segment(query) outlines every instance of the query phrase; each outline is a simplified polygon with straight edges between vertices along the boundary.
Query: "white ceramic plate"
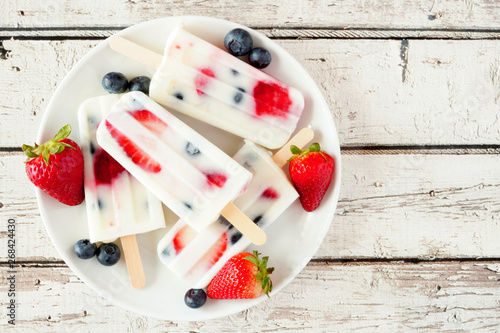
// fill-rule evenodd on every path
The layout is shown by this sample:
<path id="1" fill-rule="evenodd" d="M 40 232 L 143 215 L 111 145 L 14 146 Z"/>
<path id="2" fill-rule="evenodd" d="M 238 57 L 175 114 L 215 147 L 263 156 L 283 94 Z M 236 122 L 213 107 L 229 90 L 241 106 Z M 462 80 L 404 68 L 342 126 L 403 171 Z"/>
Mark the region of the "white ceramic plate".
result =
<path id="1" fill-rule="evenodd" d="M 278 45 L 261 34 L 231 22 L 205 17 L 171 17 L 139 24 L 117 33 L 157 52 L 162 53 L 168 35 L 178 24 L 183 24 L 187 30 L 222 48 L 225 34 L 230 30 L 237 27 L 244 28 L 251 32 L 255 46 L 262 46 L 269 50 L 273 58 L 272 63 L 265 71 L 286 83 L 299 89 L 305 96 L 305 110 L 297 128 L 310 126 L 316 131 L 315 141 L 321 142 L 322 148 L 334 156 L 337 166 L 333 181 L 320 208 L 309 214 L 302 209 L 298 200 L 274 223 L 267 229 L 268 241 L 264 246 L 251 247 L 270 257 L 269 265 L 276 267 L 272 276 L 274 287 L 271 297 L 291 281 L 305 267 L 320 245 L 330 226 L 338 200 L 340 181 L 340 149 L 336 130 L 327 105 L 317 86 L 300 64 Z M 77 240 L 88 237 L 84 204 L 74 207 L 64 205 L 37 189 L 37 197 L 42 218 L 55 246 L 67 264 L 75 273 L 82 280 L 99 294 L 114 303 L 139 314 L 167 320 L 203 320 L 225 316 L 241 311 L 264 301 L 267 297 L 250 300 L 209 300 L 201 309 L 190 309 L 184 303 L 184 295 L 188 288 L 162 265 L 156 255 L 156 244 L 178 218 L 167 210 L 168 228 L 137 236 L 147 281 L 146 288 L 137 291 L 131 286 L 124 259 L 112 267 L 101 266 L 95 258 L 88 260 L 78 259 L 73 252 L 73 246 Z M 154 70 L 131 60 L 110 50 L 107 41 L 103 41 L 83 58 L 68 74 L 57 89 L 44 115 L 38 136 L 38 143 L 51 138 L 59 128 L 68 123 L 72 125 L 73 131 L 69 137 L 79 143 L 77 111 L 80 104 L 87 98 L 106 94 L 101 85 L 102 76 L 111 71 L 123 72 L 129 79 L 139 75 L 153 76 Z M 182 115 L 178 116 L 229 154 L 234 154 L 242 143 L 242 139 Z"/>

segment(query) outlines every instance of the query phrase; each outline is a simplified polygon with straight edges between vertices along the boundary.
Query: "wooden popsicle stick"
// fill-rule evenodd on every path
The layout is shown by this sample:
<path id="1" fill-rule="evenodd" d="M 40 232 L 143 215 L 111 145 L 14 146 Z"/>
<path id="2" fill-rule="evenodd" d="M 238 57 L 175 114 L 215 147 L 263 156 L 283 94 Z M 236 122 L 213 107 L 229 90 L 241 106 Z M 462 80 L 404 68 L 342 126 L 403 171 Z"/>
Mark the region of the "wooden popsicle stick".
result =
<path id="1" fill-rule="evenodd" d="M 282 147 L 277 153 L 272 156 L 273 160 L 281 169 L 293 155 L 290 150 L 290 145 L 294 145 L 300 148 L 304 147 L 308 143 L 313 139 L 314 135 L 314 131 L 310 128 L 303 128 Z"/>
<path id="2" fill-rule="evenodd" d="M 223 216 L 236 228 L 252 242 L 256 245 L 261 245 L 265 243 L 267 237 L 265 232 L 259 227 L 249 218 L 237 207 L 231 202 L 224 207 L 220 213 Z"/>
<path id="3" fill-rule="evenodd" d="M 127 39 L 120 36 L 112 36 L 109 40 L 109 44 L 111 49 L 132 59 L 139 62 L 156 69 L 160 67 L 163 57 L 163 55 L 157 53 L 151 50 L 137 44 Z"/>
<path id="4" fill-rule="evenodd" d="M 121 237 L 120 238 L 127 267 L 131 281 L 133 287 L 137 289 L 141 289 L 146 285 L 145 276 L 140 255 L 135 234 Z"/>

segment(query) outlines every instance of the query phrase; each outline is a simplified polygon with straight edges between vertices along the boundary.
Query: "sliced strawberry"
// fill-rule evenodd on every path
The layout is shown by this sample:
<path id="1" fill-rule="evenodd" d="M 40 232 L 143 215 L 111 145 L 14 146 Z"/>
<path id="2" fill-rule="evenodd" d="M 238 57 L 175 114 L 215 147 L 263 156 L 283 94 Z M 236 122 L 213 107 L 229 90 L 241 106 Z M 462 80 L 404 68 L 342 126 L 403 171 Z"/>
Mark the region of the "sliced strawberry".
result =
<path id="1" fill-rule="evenodd" d="M 94 160 L 94 173 L 97 184 L 111 184 L 112 180 L 119 174 L 124 171 L 124 168 L 105 151 L 101 149 L 96 153 Z"/>
<path id="2" fill-rule="evenodd" d="M 184 247 L 188 245 L 191 240 L 196 236 L 196 232 L 191 228 L 187 225 L 186 225 L 178 231 L 174 237 L 173 242 L 174 248 L 177 254 L 184 249 Z"/>
<path id="3" fill-rule="evenodd" d="M 209 185 L 213 186 L 214 185 L 220 188 L 223 187 L 227 180 L 227 176 L 225 174 L 217 173 L 206 173 L 207 180 Z"/>
<path id="4" fill-rule="evenodd" d="M 281 86 L 275 83 L 259 81 L 254 88 L 253 95 L 256 107 L 255 111 L 257 116 L 268 115 L 287 119 L 287 114 L 292 102 L 290 99 L 288 89 Z"/>
<path id="5" fill-rule="evenodd" d="M 210 80 L 210 78 L 214 78 L 216 76 L 210 68 L 203 68 L 200 70 L 200 74 L 197 75 L 195 79 L 195 85 L 198 95 L 204 95 L 203 89 L 207 86 Z"/>
<path id="6" fill-rule="evenodd" d="M 156 134 L 159 135 L 164 131 L 167 126 L 164 122 L 149 110 L 138 110 L 134 111 L 129 111 L 130 114 L 144 126 Z"/>
<path id="7" fill-rule="evenodd" d="M 263 197 L 269 199 L 276 199 L 279 197 L 279 193 L 273 188 L 272 187 L 268 187 L 261 195 Z"/>
<path id="8" fill-rule="evenodd" d="M 127 137 L 119 131 L 106 120 L 105 124 L 111 135 L 115 139 L 119 145 L 125 152 L 129 158 L 131 158 L 134 163 L 139 166 L 146 171 L 150 172 L 157 173 L 161 171 L 161 165 L 150 156 L 143 151 Z"/>
<path id="9" fill-rule="evenodd" d="M 211 268 L 215 263 L 217 263 L 221 256 L 223 255 L 227 248 L 228 241 L 227 234 L 223 233 L 218 240 L 216 244 L 213 245 L 199 261 L 199 265 L 203 265 L 207 269 Z"/>

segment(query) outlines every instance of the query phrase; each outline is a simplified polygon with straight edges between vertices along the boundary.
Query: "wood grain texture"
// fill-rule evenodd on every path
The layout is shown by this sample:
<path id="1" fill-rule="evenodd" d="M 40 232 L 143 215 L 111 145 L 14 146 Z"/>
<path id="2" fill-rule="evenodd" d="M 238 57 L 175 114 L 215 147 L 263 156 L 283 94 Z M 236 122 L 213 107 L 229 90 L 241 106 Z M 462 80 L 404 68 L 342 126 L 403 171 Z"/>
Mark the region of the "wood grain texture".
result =
<path id="1" fill-rule="evenodd" d="M 337 27 L 341 28 L 364 27 L 383 29 L 399 28 L 406 29 L 497 29 L 500 25 L 500 6 L 497 0 L 425 1 L 404 0 L 400 1 L 380 0 L 350 0 L 336 1 L 318 0 L 313 2 L 304 0 L 296 0 L 278 3 L 269 0 L 233 1 L 228 0 L 210 1 L 183 1 L 179 0 L 161 1 L 136 0 L 132 1 L 120 0 L 111 0 L 104 2 L 97 0 L 60 2 L 56 0 L 5 0 L 0 10 L 2 20 L 0 27 L 15 29 L 32 29 L 50 27 L 74 28 L 95 27 L 122 27 L 157 18 L 181 15 L 195 15 L 210 16 L 226 19 L 252 27 Z M 257 13 L 252 16 L 247 13 Z"/>
<path id="2" fill-rule="evenodd" d="M 449 40 L 280 40 L 276 41 L 295 57 L 307 70 L 323 92 L 338 129 L 341 145 L 345 147 L 388 145 L 492 145 L 500 143 L 500 40 L 453 41 Z M 3 47 L 7 50 L 6 59 L 0 59 L 0 75 L 5 78 L 0 83 L 0 89 L 10 92 L 0 103 L 0 112 L 2 116 L 0 147 L 20 147 L 22 143 L 33 142 L 45 109 L 57 85 L 76 62 L 96 45 L 99 41 L 3 41 Z"/>
<path id="3" fill-rule="evenodd" d="M 499 257 L 500 219 L 500 155 L 364 155 L 342 155 L 343 175 L 339 204 L 329 232 L 316 255 L 315 259 L 412 258 L 421 259 Z M 5 224 L 8 217 L 16 217 L 19 235 L 23 235 L 22 244 L 19 248 L 18 259 L 24 261 L 61 260 L 48 237 L 39 214 L 33 188 L 24 173 L 22 162 L 24 158 L 21 153 L 0 153 L 0 172 L 3 186 L 0 213 Z M 0 233 L 0 260 L 5 261 L 6 257 L 6 233 Z"/>
<path id="4" fill-rule="evenodd" d="M 73 332 L 110 330 L 117 332 L 284 332 L 343 332 L 348 331 L 371 332 L 494 332 L 500 330 L 498 311 L 500 268 L 497 262 L 466 263 L 460 262 L 408 264 L 395 262 L 363 264 L 309 263 L 292 283 L 263 303 L 246 311 L 216 320 L 192 322 L 169 322 L 146 317 L 129 312 L 113 305 L 85 285 L 67 267 L 19 267 L 17 276 L 18 304 L 18 316 L 15 329 L 9 326 L 9 331 L 22 332 L 32 331 L 36 327 L 36 332 L 51 332 L 58 331 Z M 0 293 L 7 294 L 7 281 L 3 275 L 0 282 Z M 6 330 L 8 326 L 4 320 L 0 324 L 0 330 Z"/>

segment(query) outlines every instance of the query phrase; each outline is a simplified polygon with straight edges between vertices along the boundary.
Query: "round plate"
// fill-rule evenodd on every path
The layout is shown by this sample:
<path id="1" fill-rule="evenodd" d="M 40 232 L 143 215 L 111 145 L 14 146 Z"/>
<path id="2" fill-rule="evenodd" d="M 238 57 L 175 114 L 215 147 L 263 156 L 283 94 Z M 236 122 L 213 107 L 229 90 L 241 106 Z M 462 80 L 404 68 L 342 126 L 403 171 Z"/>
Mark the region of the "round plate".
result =
<path id="1" fill-rule="evenodd" d="M 277 44 L 261 34 L 246 27 L 227 21 L 204 17 L 170 17 L 142 23 L 123 30 L 118 34 L 161 54 L 169 34 L 176 26 L 183 24 L 185 29 L 222 48 L 224 36 L 229 30 L 239 27 L 248 30 L 254 38 L 254 45 L 269 49 L 274 61 L 264 71 L 299 90 L 305 95 L 305 109 L 297 128 L 310 127 L 316 131 L 315 141 L 321 142 L 322 148 L 334 157 L 336 164 L 334 179 L 319 209 L 311 213 L 305 213 L 298 200 L 267 229 L 268 240 L 266 244 L 258 247 L 252 246 L 249 250 L 258 249 L 262 254 L 270 257 L 269 264 L 276 268 L 272 276 L 274 288 L 271 297 L 291 281 L 305 266 L 317 250 L 329 229 L 338 199 L 340 183 L 340 149 L 336 130 L 328 107 L 319 89 L 301 65 Z M 114 303 L 136 313 L 167 320 L 205 320 L 229 315 L 249 308 L 265 300 L 265 296 L 251 300 L 208 300 L 204 306 L 198 309 L 190 309 L 184 303 L 184 294 L 190 288 L 173 275 L 156 257 L 156 244 L 178 218 L 166 209 L 167 228 L 158 230 L 137 236 L 147 282 L 144 289 L 136 290 L 131 286 L 124 259 L 112 267 L 101 266 L 95 258 L 88 260 L 78 259 L 73 252 L 73 247 L 77 240 L 88 237 L 85 204 L 74 207 L 64 205 L 37 189 L 37 197 L 42 218 L 52 241 L 64 260 L 76 275 L 99 294 Z M 87 98 L 106 94 L 101 85 L 102 76 L 111 71 L 123 72 L 129 79 L 143 74 L 152 77 L 154 70 L 131 60 L 111 50 L 106 39 L 79 61 L 63 80 L 54 95 L 44 115 L 38 135 L 38 143 L 49 139 L 65 124 L 72 124 L 73 131 L 70 138 L 79 143 L 77 116 L 78 107 Z M 230 155 L 234 154 L 242 143 L 242 139 L 188 117 L 176 115 Z"/>

